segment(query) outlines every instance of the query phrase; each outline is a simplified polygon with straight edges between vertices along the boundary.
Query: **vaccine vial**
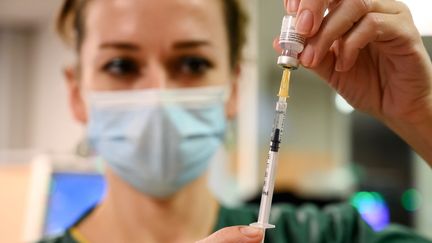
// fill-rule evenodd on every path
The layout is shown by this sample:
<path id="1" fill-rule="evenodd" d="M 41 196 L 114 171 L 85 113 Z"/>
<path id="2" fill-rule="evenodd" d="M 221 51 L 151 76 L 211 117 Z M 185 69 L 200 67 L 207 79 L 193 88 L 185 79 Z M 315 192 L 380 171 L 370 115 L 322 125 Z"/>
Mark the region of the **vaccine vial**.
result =
<path id="1" fill-rule="evenodd" d="M 298 61 L 299 54 L 303 51 L 305 42 L 305 38 L 295 32 L 296 18 L 296 14 L 289 14 L 284 16 L 282 23 L 281 31 L 279 39 L 279 44 L 282 50 L 282 52 L 278 59 L 277 64 L 284 68 L 293 69 L 297 69 L 299 64 L 299 59 Z"/>

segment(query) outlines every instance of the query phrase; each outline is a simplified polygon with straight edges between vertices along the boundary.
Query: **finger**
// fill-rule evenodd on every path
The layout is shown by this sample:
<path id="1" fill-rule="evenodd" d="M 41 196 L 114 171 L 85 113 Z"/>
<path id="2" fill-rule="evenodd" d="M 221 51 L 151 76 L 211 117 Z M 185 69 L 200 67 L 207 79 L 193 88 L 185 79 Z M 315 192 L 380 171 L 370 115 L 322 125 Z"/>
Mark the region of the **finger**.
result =
<path id="1" fill-rule="evenodd" d="M 214 233 L 205 239 L 204 239 L 196 243 L 260 243 L 262 239 L 263 235 L 263 231 L 259 228 L 244 226 L 235 226 L 231 227 L 224 228 Z"/>
<path id="2" fill-rule="evenodd" d="M 273 43 L 273 47 L 275 51 L 279 54 L 283 51 L 283 50 L 280 45 L 279 42 L 279 37 L 275 37 L 277 38 L 274 38 Z"/>
<path id="3" fill-rule="evenodd" d="M 288 13 L 296 13 L 300 4 L 300 0 L 285 0 L 284 3 L 285 9 L 286 9 Z"/>
<path id="4" fill-rule="evenodd" d="M 335 41 L 330 50 L 326 54 L 322 62 L 317 66 L 313 68 L 309 68 L 316 73 L 332 87 L 335 91 L 339 93 L 343 92 L 343 88 L 344 87 L 341 77 L 344 74 L 335 70 L 335 66 L 338 55 L 340 55 L 339 51 L 340 47 L 339 40 Z"/>
<path id="5" fill-rule="evenodd" d="M 331 0 L 302 0 L 298 6 L 297 16 L 296 31 L 297 33 L 302 35 L 306 37 L 309 37 L 315 34 L 319 29 L 324 17 L 324 13 L 328 6 Z M 290 1 L 289 6 L 290 11 L 290 4 L 294 4 Z"/>
<path id="6" fill-rule="evenodd" d="M 296 13 L 297 17 L 296 32 L 307 37 L 314 35 L 318 30 L 322 22 L 324 15 L 325 11 L 330 4 L 333 6 L 342 0 L 285 0 L 284 5 L 288 13 Z"/>
<path id="7" fill-rule="evenodd" d="M 336 64 L 336 71 L 342 72 L 350 70 L 355 63 L 361 49 L 365 48 L 369 43 L 376 42 L 386 42 L 403 35 L 403 28 L 400 27 L 401 16 L 397 15 L 389 14 L 369 13 L 349 32 L 343 37 L 340 43 L 340 51 L 341 53 L 338 58 Z"/>
<path id="8" fill-rule="evenodd" d="M 395 1 L 391 0 L 347 0 L 345 1 L 341 1 L 337 8 L 330 12 L 324 20 L 320 29 L 316 36 L 313 37 L 308 40 L 308 47 L 304 48 L 309 52 L 307 56 L 312 58 L 301 61 L 307 66 L 316 66 L 324 57 L 334 41 L 340 38 L 352 28 L 354 24 L 360 20 L 365 15 L 370 12 L 379 12 L 384 13 L 397 14 L 400 10 Z"/>
<path id="9" fill-rule="evenodd" d="M 341 1 L 342 0 L 330 0 L 328 7 L 328 8 L 329 11 L 333 11 L 339 4 Z"/>
<path id="10" fill-rule="evenodd" d="M 335 45 L 335 48 L 330 49 L 325 55 L 320 65 L 313 67 L 309 68 L 317 74 L 324 80 L 331 84 L 332 82 L 331 80 L 333 79 L 336 73 L 335 68 L 335 66 L 337 58 L 337 45 Z M 335 44 L 339 42 L 337 41 L 336 40 Z M 335 88 L 332 84 L 331 87 Z"/>

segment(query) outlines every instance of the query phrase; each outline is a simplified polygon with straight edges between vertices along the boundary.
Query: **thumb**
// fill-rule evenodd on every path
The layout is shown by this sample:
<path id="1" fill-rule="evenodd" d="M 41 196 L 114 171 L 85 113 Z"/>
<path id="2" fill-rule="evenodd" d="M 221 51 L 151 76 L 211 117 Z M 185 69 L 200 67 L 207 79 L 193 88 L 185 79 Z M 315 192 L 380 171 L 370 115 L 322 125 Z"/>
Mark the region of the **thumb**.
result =
<path id="1" fill-rule="evenodd" d="M 262 239 L 263 235 L 262 229 L 257 228 L 253 227 L 243 226 L 235 226 L 231 227 L 224 228 L 214 233 L 208 237 L 200 241 L 195 243 L 260 243 Z"/>
<path id="2" fill-rule="evenodd" d="M 330 49 L 325 55 L 321 62 L 311 67 L 306 65 L 304 59 L 308 59 L 303 55 L 304 52 L 301 54 L 300 59 L 301 64 L 307 68 L 313 71 L 326 81 L 334 88 L 336 88 L 332 82 L 332 77 L 334 77 L 337 72 L 335 69 L 336 60 L 337 60 L 339 52 L 339 42 L 335 41 Z"/>

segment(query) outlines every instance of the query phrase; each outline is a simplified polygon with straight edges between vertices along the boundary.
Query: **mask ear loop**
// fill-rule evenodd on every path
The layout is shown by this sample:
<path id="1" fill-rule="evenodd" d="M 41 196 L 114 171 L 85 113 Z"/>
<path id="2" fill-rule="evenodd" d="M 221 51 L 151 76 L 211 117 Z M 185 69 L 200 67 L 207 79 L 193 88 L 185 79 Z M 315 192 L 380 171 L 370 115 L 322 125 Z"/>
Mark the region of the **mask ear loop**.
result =
<path id="1" fill-rule="evenodd" d="M 231 119 L 227 120 L 226 125 L 226 129 L 223 144 L 225 151 L 227 159 L 223 167 L 225 170 L 226 181 L 230 181 L 228 188 L 224 189 L 231 191 L 230 196 L 233 197 L 228 199 L 225 203 L 229 206 L 239 206 L 240 198 L 238 198 L 234 195 L 240 195 L 237 193 L 238 187 L 236 172 L 238 168 L 233 167 L 237 165 L 238 158 L 235 152 L 237 149 L 237 128 L 238 122 L 236 118 Z M 231 82 L 227 83 L 229 84 L 224 85 L 223 96 L 222 96 L 224 104 L 228 102 L 233 93 L 233 88 Z"/>
<path id="2" fill-rule="evenodd" d="M 237 131 L 237 120 L 235 119 L 231 120 L 228 120 L 227 123 L 226 132 L 224 138 L 224 144 L 226 148 L 230 155 L 234 150 L 235 152 L 237 145 L 237 135 L 236 137 Z"/>
<path id="3" fill-rule="evenodd" d="M 235 147 L 236 141 L 236 135 L 237 119 L 233 118 L 235 119 L 229 120 L 227 120 L 227 127 L 226 132 L 224 138 L 224 145 L 230 155 Z M 229 83 L 224 85 L 223 91 L 222 98 L 223 103 L 226 104 L 229 100 L 233 92 L 232 84 L 230 81 Z"/>

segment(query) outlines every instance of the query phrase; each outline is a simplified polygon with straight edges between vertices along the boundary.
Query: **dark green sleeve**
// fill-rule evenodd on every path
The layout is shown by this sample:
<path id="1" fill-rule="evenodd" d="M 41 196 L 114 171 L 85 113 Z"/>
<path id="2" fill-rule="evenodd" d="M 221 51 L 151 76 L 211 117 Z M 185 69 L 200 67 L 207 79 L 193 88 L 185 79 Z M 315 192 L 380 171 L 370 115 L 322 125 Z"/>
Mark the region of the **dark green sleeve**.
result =
<path id="1" fill-rule="evenodd" d="M 36 243 L 62 243 L 62 241 L 61 237 L 53 237 L 51 238 L 46 238 L 39 241 Z"/>
<path id="2" fill-rule="evenodd" d="M 72 237 L 68 229 L 64 234 L 59 236 L 46 238 L 40 241 L 36 243 L 78 243 L 78 241 Z"/>
<path id="3" fill-rule="evenodd" d="M 276 229 L 267 230 L 266 243 L 286 242 L 301 243 L 384 243 L 388 242 L 395 243 L 409 242 L 412 243 L 430 243 L 431 241 L 417 235 L 411 231 L 402 227 L 392 226 L 378 233 L 373 231 L 361 218 L 354 207 L 348 204 L 339 204 L 326 207 L 322 211 L 312 205 L 308 205 L 300 208 L 296 208 L 289 205 L 277 205 L 272 212 L 270 221 L 276 225 Z"/>

